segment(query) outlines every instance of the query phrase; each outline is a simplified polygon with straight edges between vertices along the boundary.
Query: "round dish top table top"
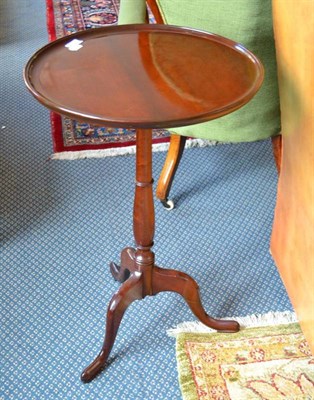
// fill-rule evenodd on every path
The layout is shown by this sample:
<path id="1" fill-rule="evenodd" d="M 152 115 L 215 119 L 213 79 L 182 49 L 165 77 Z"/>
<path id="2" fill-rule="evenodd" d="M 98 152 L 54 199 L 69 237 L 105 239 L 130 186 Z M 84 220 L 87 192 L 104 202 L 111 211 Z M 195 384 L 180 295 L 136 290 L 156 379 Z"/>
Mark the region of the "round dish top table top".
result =
<path id="1" fill-rule="evenodd" d="M 126 128 L 169 128 L 203 122 L 225 115 L 239 108 L 248 102 L 258 90 L 263 80 L 263 67 L 257 58 L 241 45 L 230 40 L 207 32 L 186 28 L 164 25 L 125 25 L 92 29 L 61 38 L 47 45 L 35 53 L 25 67 L 24 78 L 27 86 L 37 100 L 55 112 L 96 125 Z"/>

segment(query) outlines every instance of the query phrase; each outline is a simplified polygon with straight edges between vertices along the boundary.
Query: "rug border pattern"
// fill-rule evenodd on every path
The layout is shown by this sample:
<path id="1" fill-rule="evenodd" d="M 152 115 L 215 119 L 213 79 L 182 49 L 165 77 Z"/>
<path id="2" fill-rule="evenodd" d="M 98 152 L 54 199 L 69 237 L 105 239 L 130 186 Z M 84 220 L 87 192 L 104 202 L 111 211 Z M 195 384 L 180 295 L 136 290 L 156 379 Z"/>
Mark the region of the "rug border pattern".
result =
<path id="1" fill-rule="evenodd" d="M 74 137 L 75 127 L 73 127 L 74 121 L 67 117 L 51 112 L 50 117 L 54 155 L 50 158 L 59 158 L 57 154 L 62 154 L 60 158 L 66 159 L 65 152 L 76 152 L 87 151 L 83 156 L 74 157 L 70 154 L 68 159 L 79 158 L 92 157 L 100 150 L 104 150 L 104 156 L 108 155 L 129 154 L 133 153 L 133 149 L 125 150 L 123 149 L 131 147 L 135 145 L 135 130 L 126 130 L 121 134 L 92 138 L 86 137 L 78 143 L 79 139 Z M 48 36 L 50 42 L 70 33 L 63 30 L 62 13 L 60 7 L 62 0 L 46 0 L 46 13 Z M 73 16 L 75 23 L 78 27 L 77 31 L 85 29 L 84 22 L 80 7 L 80 0 L 71 0 L 71 4 L 67 5 L 72 7 L 75 12 Z M 153 130 L 153 145 L 159 144 L 168 143 L 170 139 L 170 133 L 164 130 Z M 118 0 L 112 0 L 112 5 L 118 14 Z"/>

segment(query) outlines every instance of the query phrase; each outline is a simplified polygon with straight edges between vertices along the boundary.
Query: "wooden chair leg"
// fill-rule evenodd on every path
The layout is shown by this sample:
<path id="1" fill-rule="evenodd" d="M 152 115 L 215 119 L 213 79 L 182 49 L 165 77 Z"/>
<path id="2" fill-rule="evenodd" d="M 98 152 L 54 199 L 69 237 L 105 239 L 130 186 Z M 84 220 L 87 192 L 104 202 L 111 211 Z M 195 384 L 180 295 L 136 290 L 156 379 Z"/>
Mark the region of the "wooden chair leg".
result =
<path id="1" fill-rule="evenodd" d="M 275 162 L 277 169 L 279 175 L 281 168 L 282 149 L 282 135 L 278 135 L 273 137 L 272 138 L 272 143 L 273 151 Z"/>
<path id="2" fill-rule="evenodd" d="M 154 17 L 157 24 L 164 24 L 164 22 L 159 8 L 156 2 L 156 0 L 146 0 L 146 2 L 150 9 Z"/>
<path id="3" fill-rule="evenodd" d="M 179 165 L 185 146 L 186 141 L 187 137 L 174 134 L 172 134 L 170 140 L 170 145 L 163 168 L 161 173 L 159 179 L 156 191 L 157 198 L 161 201 L 165 208 L 170 209 L 174 207 L 173 201 L 168 199 L 169 194 L 175 174 Z M 272 138 L 273 153 L 278 173 L 279 175 L 280 172 L 282 153 L 282 138 L 281 134 L 273 137 Z"/>
<path id="4" fill-rule="evenodd" d="M 172 201 L 167 199 L 171 188 L 174 177 L 182 156 L 187 138 L 183 136 L 172 134 L 170 140 L 170 146 L 167 155 L 158 183 L 156 193 L 157 198 L 161 201 L 165 208 L 172 209 L 174 205 Z"/>

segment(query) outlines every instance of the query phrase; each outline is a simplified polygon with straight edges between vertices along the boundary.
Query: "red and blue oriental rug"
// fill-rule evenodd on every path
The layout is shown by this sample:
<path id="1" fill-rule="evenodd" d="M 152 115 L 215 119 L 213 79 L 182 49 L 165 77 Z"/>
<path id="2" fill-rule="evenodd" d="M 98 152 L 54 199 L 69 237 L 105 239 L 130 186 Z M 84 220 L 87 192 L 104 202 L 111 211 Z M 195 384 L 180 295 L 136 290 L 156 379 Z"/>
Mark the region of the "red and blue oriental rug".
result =
<path id="1" fill-rule="evenodd" d="M 134 152 L 135 138 L 135 130 L 121 129 L 105 127 L 96 127 L 61 116 L 55 113 L 51 113 L 51 120 L 54 154 L 51 158 L 65 158 L 65 159 L 103 156 L 110 155 L 126 154 Z M 47 0 L 47 21 L 49 40 L 52 41 L 56 39 L 82 30 L 95 28 L 117 24 L 119 5 L 119 0 Z M 169 132 L 162 130 L 154 130 L 153 135 L 153 142 L 156 147 L 162 147 L 161 143 L 165 143 L 169 142 Z"/>

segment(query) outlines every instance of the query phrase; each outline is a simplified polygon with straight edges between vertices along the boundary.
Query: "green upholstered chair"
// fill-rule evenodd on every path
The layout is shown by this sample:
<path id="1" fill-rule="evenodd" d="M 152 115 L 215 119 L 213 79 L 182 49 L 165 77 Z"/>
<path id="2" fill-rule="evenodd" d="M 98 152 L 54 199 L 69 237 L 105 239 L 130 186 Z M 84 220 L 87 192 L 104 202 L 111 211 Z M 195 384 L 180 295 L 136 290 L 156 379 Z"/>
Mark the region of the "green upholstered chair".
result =
<path id="1" fill-rule="evenodd" d="M 174 176 L 182 154 L 187 137 L 211 140 L 221 142 L 247 142 L 273 138 L 274 152 L 277 164 L 280 153 L 280 113 L 275 48 L 272 19 L 272 0 L 147 0 L 149 6 L 157 22 L 190 27 L 204 30 L 224 36 L 242 44 L 256 55 L 263 63 L 265 70 L 265 78 L 262 87 L 255 97 L 245 106 L 231 114 L 209 122 L 180 128 L 171 128 L 171 136 L 170 145 L 165 164 L 158 183 L 157 196 L 167 208 L 173 208 L 173 203 L 167 199 Z M 146 0 L 141 0 L 120 0 L 119 24 L 142 23 L 147 22 Z"/>

